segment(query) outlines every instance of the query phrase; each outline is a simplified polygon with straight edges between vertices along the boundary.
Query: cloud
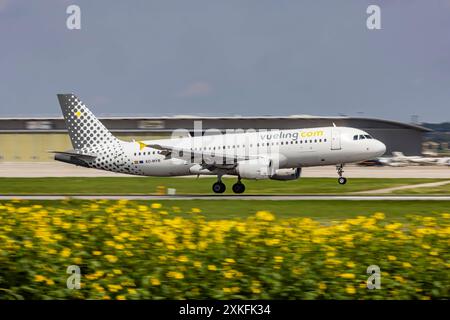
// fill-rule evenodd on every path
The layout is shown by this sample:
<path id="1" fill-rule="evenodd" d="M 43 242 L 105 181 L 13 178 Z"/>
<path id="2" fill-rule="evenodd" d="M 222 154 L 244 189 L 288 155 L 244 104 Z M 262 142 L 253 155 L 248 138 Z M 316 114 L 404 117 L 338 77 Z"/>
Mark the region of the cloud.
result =
<path id="1" fill-rule="evenodd" d="M 193 83 L 192 83 L 178 93 L 177 96 L 182 97 L 192 97 L 205 96 L 209 95 L 212 91 L 212 88 L 210 84 L 206 82 L 202 81 L 198 81 Z"/>

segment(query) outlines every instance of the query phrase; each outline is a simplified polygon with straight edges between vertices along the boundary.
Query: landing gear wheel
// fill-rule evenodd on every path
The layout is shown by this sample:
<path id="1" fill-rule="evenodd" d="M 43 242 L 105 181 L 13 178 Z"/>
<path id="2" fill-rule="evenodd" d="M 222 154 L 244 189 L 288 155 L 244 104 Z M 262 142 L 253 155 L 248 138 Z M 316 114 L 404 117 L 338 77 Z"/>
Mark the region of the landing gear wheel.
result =
<path id="1" fill-rule="evenodd" d="M 219 182 L 214 183 L 212 187 L 213 192 L 216 193 L 221 193 L 225 192 L 226 188 L 226 185 L 223 183 L 219 181 Z"/>
<path id="2" fill-rule="evenodd" d="M 345 177 L 341 177 L 338 179 L 338 183 L 342 185 L 346 184 L 347 180 Z"/>
<path id="3" fill-rule="evenodd" d="M 245 185 L 240 182 L 236 182 L 238 183 L 235 183 L 232 187 L 233 192 L 237 194 L 240 194 L 244 192 L 245 190 Z"/>

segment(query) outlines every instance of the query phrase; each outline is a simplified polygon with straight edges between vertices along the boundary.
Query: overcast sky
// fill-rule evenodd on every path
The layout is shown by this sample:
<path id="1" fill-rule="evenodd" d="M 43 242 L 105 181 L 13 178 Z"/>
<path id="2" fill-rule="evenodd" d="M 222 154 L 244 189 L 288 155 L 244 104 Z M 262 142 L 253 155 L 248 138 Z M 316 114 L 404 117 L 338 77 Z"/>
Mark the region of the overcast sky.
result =
<path id="1" fill-rule="evenodd" d="M 353 116 L 376 117 L 410 122 L 411 115 L 418 115 L 420 121 L 437 122 L 450 121 L 450 0 L 348 0 L 344 1 L 256 0 L 190 0 L 170 1 L 129 0 L 125 1 L 97 0 L 76 1 L 56 0 L 0 0 L 0 116 L 60 116 L 60 111 L 56 97 L 57 93 L 75 92 L 97 115 L 177 115 L 182 114 L 225 115 L 281 115 L 302 114 L 335 116 L 342 114 Z M 66 7 L 75 3 L 81 7 L 81 30 L 67 30 L 66 25 Z M 381 30 L 366 29 L 367 8 L 370 3 L 381 6 Z"/>

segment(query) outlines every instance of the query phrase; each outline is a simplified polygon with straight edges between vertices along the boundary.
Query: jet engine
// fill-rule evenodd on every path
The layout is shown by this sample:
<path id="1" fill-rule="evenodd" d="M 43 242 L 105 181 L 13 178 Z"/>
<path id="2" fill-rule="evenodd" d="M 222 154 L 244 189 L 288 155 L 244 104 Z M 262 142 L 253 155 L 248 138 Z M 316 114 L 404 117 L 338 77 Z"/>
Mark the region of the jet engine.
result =
<path id="1" fill-rule="evenodd" d="M 276 180 L 295 180 L 299 178 L 301 174 L 301 168 L 291 168 L 287 169 L 281 169 L 275 170 L 275 173 L 269 177 L 271 178 L 269 179 Z"/>
<path id="2" fill-rule="evenodd" d="M 272 165 L 272 160 L 268 159 L 264 159 L 258 158 L 260 159 L 256 159 L 240 161 L 237 165 L 236 170 L 237 173 L 241 178 L 257 180 L 266 179 L 270 178 L 273 172 Z"/>

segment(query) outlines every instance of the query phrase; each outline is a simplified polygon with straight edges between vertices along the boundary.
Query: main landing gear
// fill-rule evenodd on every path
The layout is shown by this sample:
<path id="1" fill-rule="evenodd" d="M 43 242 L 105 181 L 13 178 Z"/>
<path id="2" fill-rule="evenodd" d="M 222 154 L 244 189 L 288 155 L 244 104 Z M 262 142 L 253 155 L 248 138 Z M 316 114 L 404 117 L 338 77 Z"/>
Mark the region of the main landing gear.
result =
<path id="1" fill-rule="evenodd" d="M 221 181 L 221 177 L 218 177 L 218 181 L 217 182 L 213 184 L 212 189 L 214 193 L 221 193 L 225 192 L 226 188 L 226 185 Z M 238 178 L 238 182 L 234 184 L 233 183 L 232 189 L 234 193 L 239 194 L 243 193 L 245 190 L 245 185 L 242 183 L 240 178 Z"/>
<path id="2" fill-rule="evenodd" d="M 339 164 L 341 165 L 337 165 L 336 168 L 339 176 L 338 181 L 338 183 L 342 185 L 346 184 L 347 180 L 346 178 L 342 176 L 343 172 L 344 172 L 343 170 L 344 164 Z"/>
<path id="3" fill-rule="evenodd" d="M 220 180 L 213 184 L 212 189 L 214 193 L 221 193 L 225 192 L 226 189 L 226 185 L 219 179 Z"/>
<path id="4" fill-rule="evenodd" d="M 238 182 L 233 185 L 232 188 L 233 192 L 237 194 L 240 194 L 244 192 L 245 190 L 245 185 L 242 183 L 240 178 L 238 178 Z"/>

